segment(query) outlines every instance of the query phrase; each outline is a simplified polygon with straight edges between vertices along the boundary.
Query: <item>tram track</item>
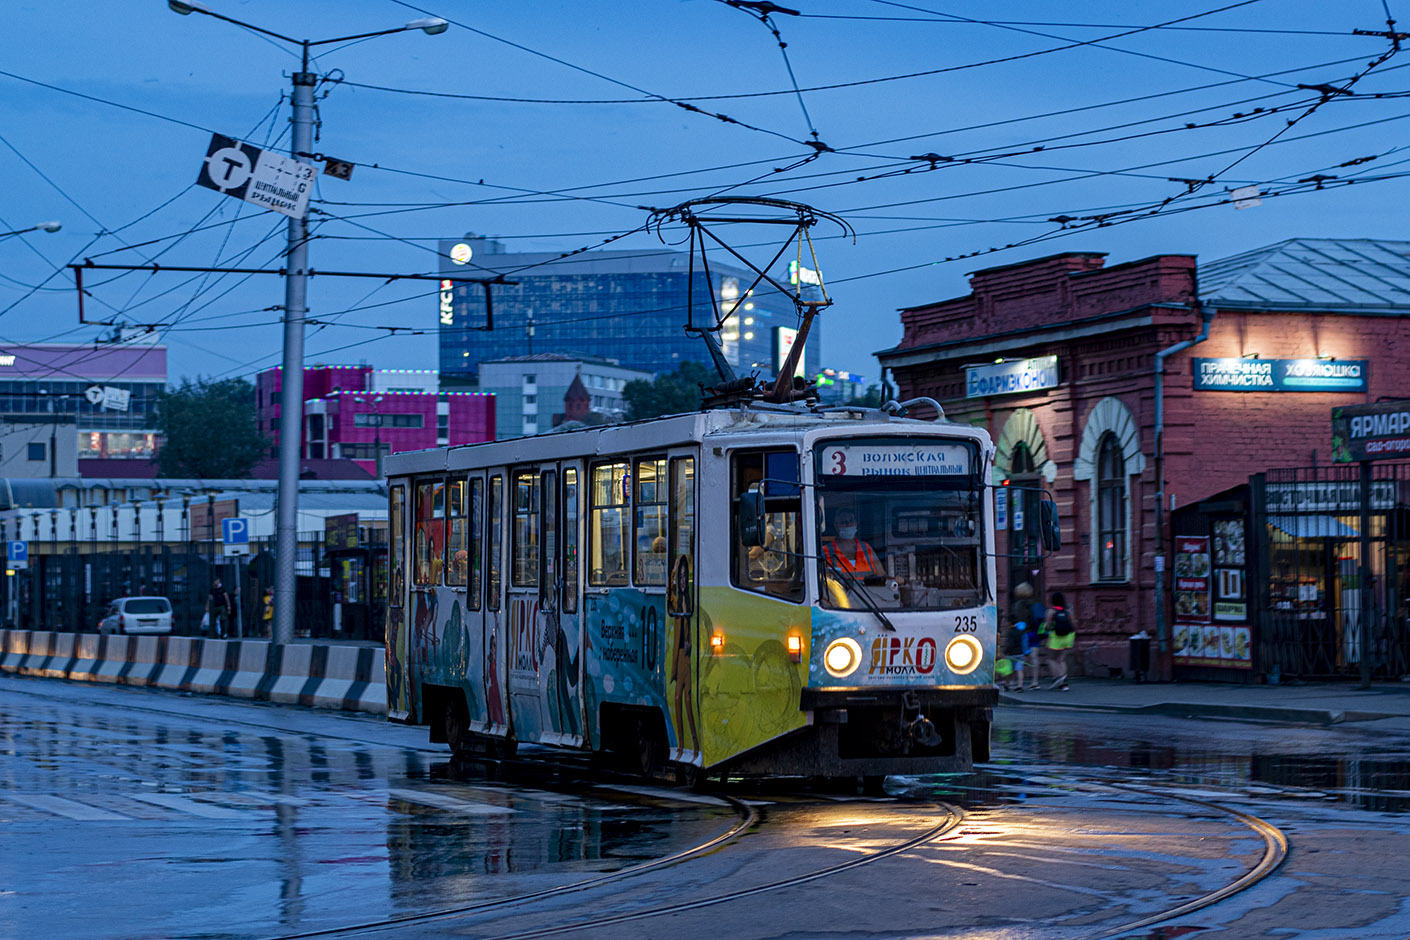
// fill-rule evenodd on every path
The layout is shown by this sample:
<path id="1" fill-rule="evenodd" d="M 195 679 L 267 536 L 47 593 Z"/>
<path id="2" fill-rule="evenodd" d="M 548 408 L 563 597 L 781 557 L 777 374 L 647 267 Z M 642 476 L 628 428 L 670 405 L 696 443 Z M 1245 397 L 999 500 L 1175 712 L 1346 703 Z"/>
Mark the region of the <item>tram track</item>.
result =
<path id="1" fill-rule="evenodd" d="M 1150 914 L 1126 923 L 1101 929 L 1094 933 L 1081 935 L 1080 940 L 1108 940 L 1207 908 L 1245 891 L 1272 875 L 1286 858 L 1290 844 L 1285 833 L 1267 820 L 1218 803 L 1157 789 L 1142 788 L 1098 778 L 1087 781 L 1086 785 L 1119 792 L 1130 793 L 1162 800 L 1174 800 L 1233 818 L 1257 834 L 1265 844 L 1260 860 L 1239 878 L 1213 891 L 1164 911 Z"/>
<path id="2" fill-rule="evenodd" d="M 307 938 L 334 937 L 430 923 L 494 911 L 509 906 L 545 900 L 625 880 L 709 854 L 737 838 L 758 823 L 758 812 L 746 802 L 725 794 L 712 794 L 733 807 L 738 815 L 737 821 L 726 830 L 694 846 L 616 871 L 564 885 L 462 906 L 304 932 L 271 936 L 264 940 L 303 940 Z"/>
<path id="3" fill-rule="evenodd" d="M 1154 810 L 1170 811 L 1169 803 L 1179 803 L 1203 813 L 1221 816 L 1254 833 L 1263 843 L 1259 858 L 1240 876 L 1191 900 L 1114 925 L 1093 927 L 1090 932 L 1064 931 L 1064 936 L 1086 940 L 1111 940 L 1198 912 L 1243 893 L 1273 875 L 1289 854 L 1288 837 L 1271 822 L 1221 803 L 1161 787 L 1138 786 L 1104 775 L 1057 773 L 1032 774 L 1027 780 L 1046 787 L 1127 794 L 1152 801 Z M 268 937 L 273 940 L 360 935 L 441 923 L 470 922 L 522 904 L 536 909 L 525 914 L 548 913 L 538 905 L 561 896 L 609 886 L 718 852 L 760 824 L 759 812 L 745 800 L 726 792 L 710 794 L 733 808 L 736 817 L 729 827 L 690 847 L 615 871 L 539 890 L 463 905 Z M 944 817 L 916 835 L 836 864 L 734 890 L 632 911 L 485 936 L 485 940 L 522 940 L 626 924 L 726 904 L 820 881 L 907 852 L 954 831 L 966 817 L 960 806 L 932 799 L 895 801 L 900 804 L 931 803 Z M 286 730 L 275 723 L 221 716 L 220 721 L 243 726 L 350 741 L 351 735 Z M 173 717 L 167 710 L 133 704 L 108 707 Z M 521 757 L 510 763 L 543 766 L 545 762 Z M 398 743 L 359 741 L 368 745 L 402 749 Z M 610 893 L 603 898 L 609 904 L 620 898 Z M 1059 920 L 1047 923 L 1048 928 L 1060 927 Z M 923 925 L 917 924 L 917 932 L 928 932 Z"/>
<path id="4" fill-rule="evenodd" d="M 628 923 L 727 903 L 820 880 L 903 853 L 949 833 L 961 824 L 966 815 L 960 807 L 945 803 L 934 803 L 944 814 L 943 820 L 917 835 L 881 849 L 859 855 L 844 862 L 765 883 L 679 903 L 528 930 L 486 936 L 481 940 L 524 940 Z M 316 931 L 270 937 L 264 940 L 305 940 L 309 938 L 342 936 L 416 925 L 458 920 L 513 905 L 535 902 L 620 881 L 704 855 L 732 840 L 755 823 L 758 817 L 748 804 L 727 794 L 713 794 L 749 813 L 749 819 L 706 843 L 665 857 L 585 881 L 468 906 Z"/>

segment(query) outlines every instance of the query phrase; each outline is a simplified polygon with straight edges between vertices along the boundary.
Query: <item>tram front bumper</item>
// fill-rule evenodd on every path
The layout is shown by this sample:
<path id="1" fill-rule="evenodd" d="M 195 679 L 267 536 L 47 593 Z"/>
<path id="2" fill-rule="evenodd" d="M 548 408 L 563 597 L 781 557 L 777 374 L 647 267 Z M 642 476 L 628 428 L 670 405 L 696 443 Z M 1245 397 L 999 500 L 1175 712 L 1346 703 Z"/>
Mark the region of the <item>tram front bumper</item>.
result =
<path id="1" fill-rule="evenodd" d="M 987 760 L 989 728 L 998 694 L 992 687 L 938 689 L 872 688 L 864 689 L 802 689 L 801 709 L 812 712 L 811 724 L 728 762 L 730 771 L 743 774 L 820 775 L 833 776 L 966 772 L 976 759 Z"/>

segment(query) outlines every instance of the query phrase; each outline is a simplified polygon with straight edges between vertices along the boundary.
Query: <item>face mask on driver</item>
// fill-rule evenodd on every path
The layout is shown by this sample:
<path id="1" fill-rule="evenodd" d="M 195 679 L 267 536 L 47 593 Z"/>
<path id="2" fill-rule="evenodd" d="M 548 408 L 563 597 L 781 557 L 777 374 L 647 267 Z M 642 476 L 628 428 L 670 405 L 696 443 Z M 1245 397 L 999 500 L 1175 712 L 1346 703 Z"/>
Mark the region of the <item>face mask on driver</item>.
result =
<path id="1" fill-rule="evenodd" d="M 850 526 L 839 526 L 837 531 L 839 539 L 846 540 L 851 540 L 855 539 L 858 530 L 856 525 Z"/>

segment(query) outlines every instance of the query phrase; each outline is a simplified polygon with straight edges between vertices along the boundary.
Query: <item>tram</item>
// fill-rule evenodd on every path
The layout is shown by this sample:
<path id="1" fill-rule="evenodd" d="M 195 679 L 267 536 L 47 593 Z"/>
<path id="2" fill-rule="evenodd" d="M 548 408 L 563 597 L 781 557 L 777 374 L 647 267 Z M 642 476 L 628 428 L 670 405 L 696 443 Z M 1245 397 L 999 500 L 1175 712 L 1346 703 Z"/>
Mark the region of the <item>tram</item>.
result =
<path id="1" fill-rule="evenodd" d="M 991 477 L 993 447 L 984 429 L 875 411 L 743 404 L 647 421 L 389 456 L 389 608 L 386 629 L 387 696 L 391 720 L 429 726 L 430 738 L 457 751 L 504 754 L 529 741 L 610 756 L 644 776 L 805 775 L 878 778 L 885 774 L 961 771 L 988 757 L 997 631 Z"/>

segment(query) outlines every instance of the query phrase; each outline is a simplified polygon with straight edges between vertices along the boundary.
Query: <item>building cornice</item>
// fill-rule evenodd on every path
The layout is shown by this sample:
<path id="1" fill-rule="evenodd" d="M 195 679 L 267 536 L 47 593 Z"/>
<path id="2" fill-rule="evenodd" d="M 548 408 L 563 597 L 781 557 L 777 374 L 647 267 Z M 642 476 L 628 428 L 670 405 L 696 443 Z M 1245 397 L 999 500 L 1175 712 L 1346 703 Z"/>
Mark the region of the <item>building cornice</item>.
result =
<path id="1" fill-rule="evenodd" d="M 1192 307 L 1182 304 L 1148 304 L 1141 307 L 1036 327 L 912 347 L 895 347 L 874 353 L 883 365 L 892 368 L 913 366 L 935 361 L 962 358 L 981 358 L 1022 346 L 1065 341 L 1096 336 L 1123 330 L 1152 326 L 1155 322 L 1154 310 L 1194 311 Z"/>

